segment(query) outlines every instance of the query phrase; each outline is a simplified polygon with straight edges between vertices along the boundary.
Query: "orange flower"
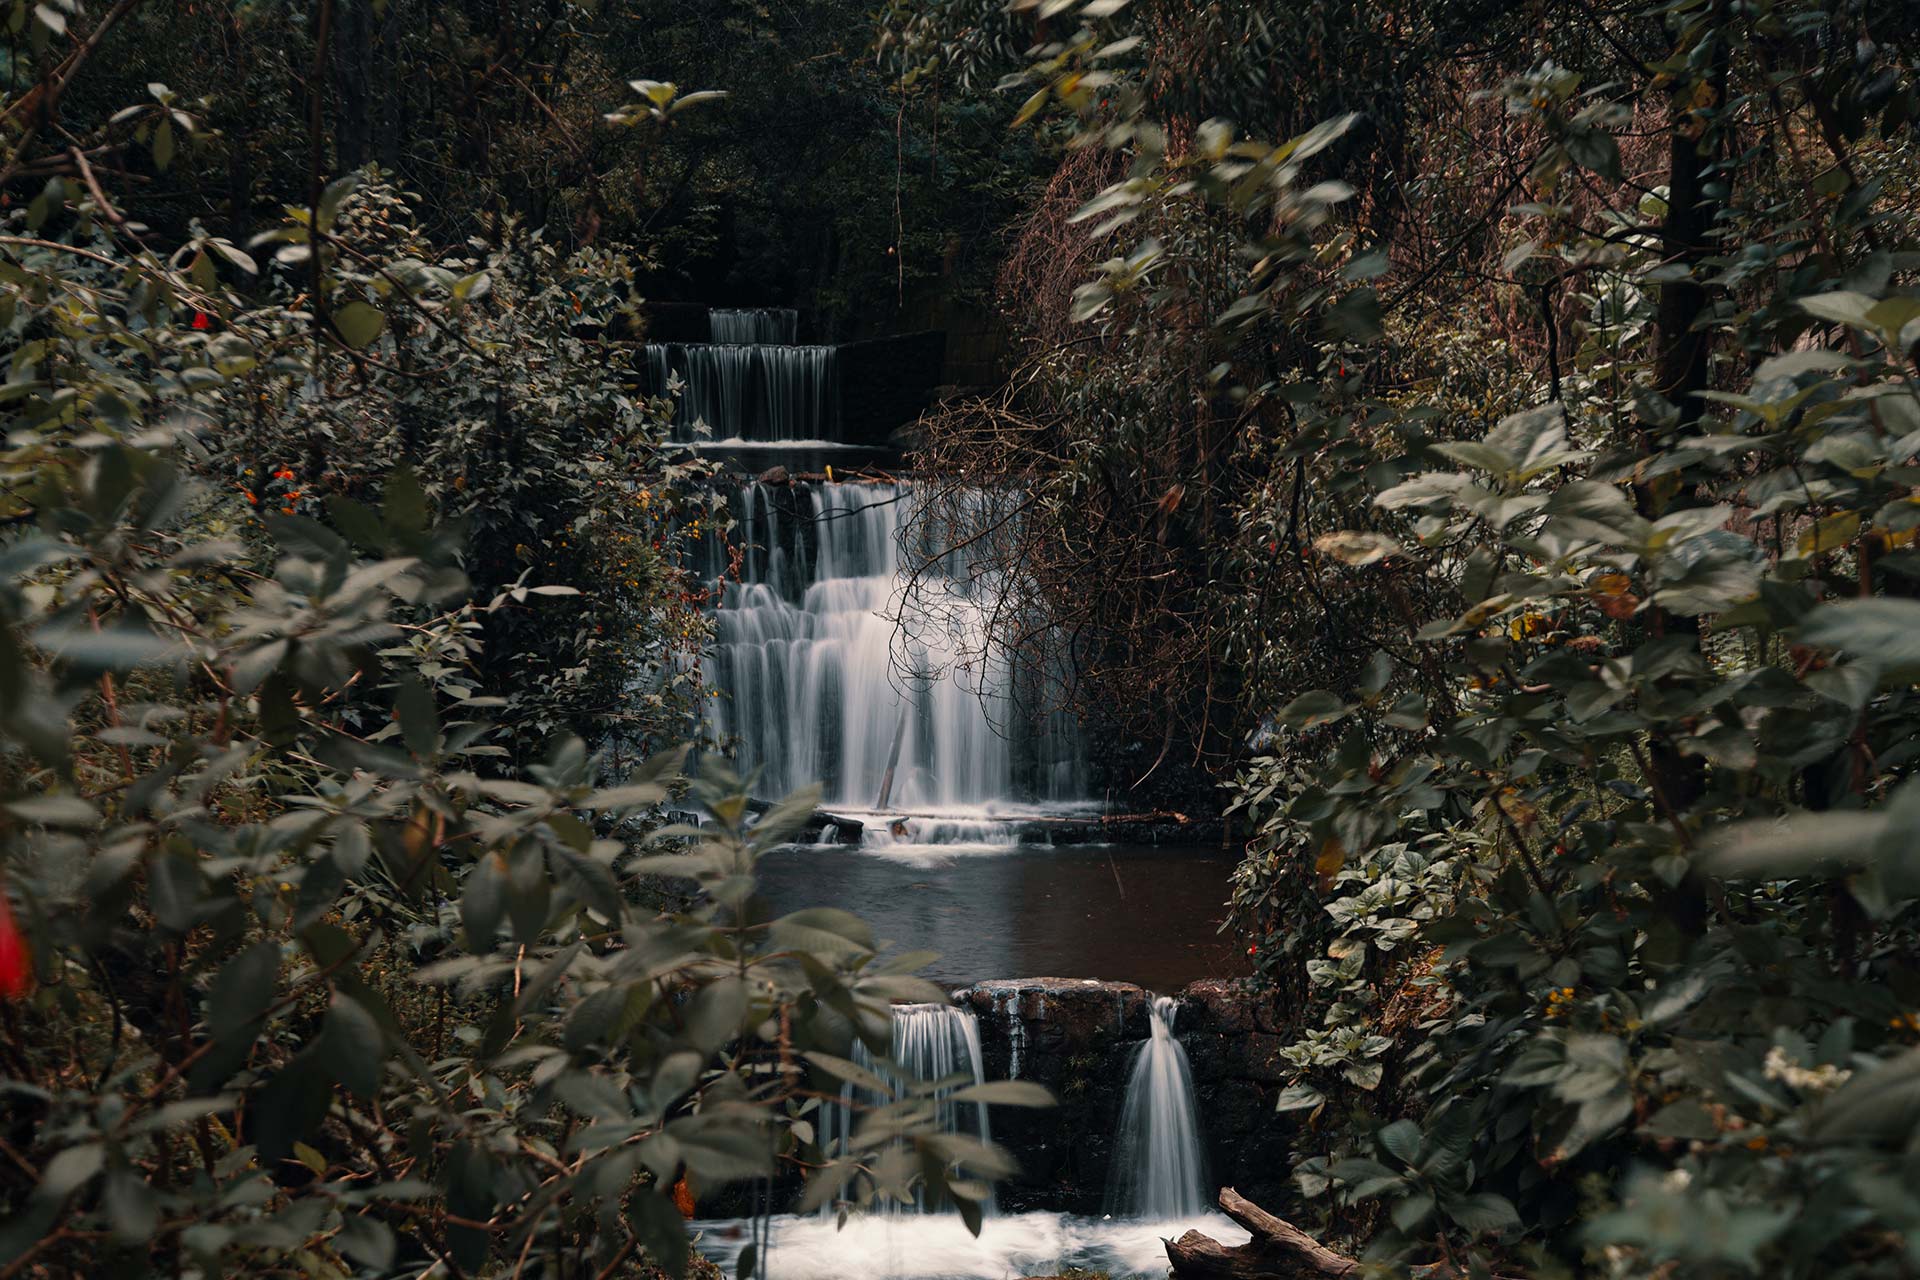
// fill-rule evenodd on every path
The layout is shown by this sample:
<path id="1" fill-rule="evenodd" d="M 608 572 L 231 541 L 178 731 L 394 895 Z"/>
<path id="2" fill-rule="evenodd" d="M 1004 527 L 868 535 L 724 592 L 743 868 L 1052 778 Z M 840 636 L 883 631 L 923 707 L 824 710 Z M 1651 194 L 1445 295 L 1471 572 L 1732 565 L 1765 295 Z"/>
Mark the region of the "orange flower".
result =
<path id="1" fill-rule="evenodd" d="M 289 468 L 283 467 L 273 472 L 273 478 L 277 479 L 290 481 L 295 478 L 295 474 L 293 470 Z"/>

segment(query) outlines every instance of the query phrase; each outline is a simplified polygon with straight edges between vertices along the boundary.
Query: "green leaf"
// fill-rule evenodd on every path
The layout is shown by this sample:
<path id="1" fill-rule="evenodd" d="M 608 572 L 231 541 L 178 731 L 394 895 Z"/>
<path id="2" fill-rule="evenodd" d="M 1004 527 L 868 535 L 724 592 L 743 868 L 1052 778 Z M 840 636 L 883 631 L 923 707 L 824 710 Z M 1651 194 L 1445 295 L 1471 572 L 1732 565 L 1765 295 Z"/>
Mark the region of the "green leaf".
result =
<path id="1" fill-rule="evenodd" d="M 1515 1230 L 1521 1226 L 1521 1220 L 1515 1206 L 1503 1196 L 1489 1192 L 1482 1192 L 1456 1198 L 1441 1201 L 1441 1208 L 1454 1222 L 1475 1235 Z"/>
<path id="2" fill-rule="evenodd" d="M 404 740 L 410 752 L 419 757 L 429 757 L 437 752 L 439 744 L 439 728 L 434 694 L 430 687 L 416 676 L 408 675 L 401 680 L 395 696 L 395 711 L 401 727 Z"/>
<path id="3" fill-rule="evenodd" d="M 1849 1081 L 1827 1099 L 1814 1114 L 1808 1130 L 1814 1141 L 1825 1145 L 1854 1144 L 1905 1148 L 1920 1125 L 1920 1047 L 1884 1062 Z"/>
<path id="4" fill-rule="evenodd" d="M 315 1048 L 319 1061 L 340 1084 L 358 1096 L 369 1099 L 377 1092 L 387 1054 L 385 1035 L 377 1019 L 350 996 L 335 992 Z"/>
<path id="5" fill-rule="evenodd" d="M 380 310 L 363 301 L 355 300 L 334 311 L 331 318 L 336 331 L 347 345 L 356 349 L 365 348 L 375 341 L 385 329 L 386 317 Z"/>
<path id="6" fill-rule="evenodd" d="M 337 1241 L 341 1251 L 354 1261 L 377 1273 L 384 1273 L 392 1268 L 396 1252 L 396 1240 L 393 1232 L 386 1224 L 370 1216 L 349 1213 L 343 1215 Z"/>
<path id="7" fill-rule="evenodd" d="M 321 231 L 330 231 L 336 223 L 341 208 L 347 198 L 358 187 L 359 175 L 355 173 L 338 178 L 326 186 L 316 204 L 318 226 Z"/>
<path id="8" fill-rule="evenodd" d="M 1056 1101 L 1049 1089 L 1032 1081 L 1018 1080 L 1002 1080 L 980 1083 L 960 1089 L 951 1095 L 951 1101 L 957 1103 L 973 1103 L 1030 1108 L 1044 1108 L 1056 1105 Z"/>
<path id="9" fill-rule="evenodd" d="M 497 851 L 490 851 L 481 858 L 469 873 L 460 899 L 460 913 L 469 951 L 484 955 L 493 949 L 500 923 L 505 913 L 508 884 L 508 871 L 504 855 Z"/>
<path id="10" fill-rule="evenodd" d="M 1401 1119 L 1385 1126 L 1375 1136 L 1383 1149 L 1409 1167 L 1413 1166 L 1422 1142 L 1422 1132 L 1418 1124 L 1408 1119 Z"/>
<path id="11" fill-rule="evenodd" d="M 1920 602 L 1883 597 L 1845 600 L 1819 606 L 1809 613 L 1797 629 L 1796 637 L 1802 644 L 1823 646 L 1873 660 L 1899 670 L 1920 669 Z"/>
<path id="12" fill-rule="evenodd" d="M 25 822 L 52 827 L 86 828 L 98 823 L 101 815 L 93 805 L 80 797 L 69 793 L 49 793 L 7 803 L 5 807 L 13 816 Z"/>
<path id="13" fill-rule="evenodd" d="M 113 1238 L 121 1244 L 138 1245 L 147 1243 L 157 1229 L 160 1213 L 160 1204 L 157 1194 L 141 1174 L 131 1169 L 118 1168 L 109 1172 L 105 1182 L 102 1204 Z"/>
<path id="14" fill-rule="evenodd" d="M 1621 173 L 1621 159 L 1618 144 L 1611 134 L 1590 125 L 1576 122 L 1571 128 L 1565 140 L 1566 153 L 1574 163 L 1604 177 L 1617 180 Z"/>
<path id="15" fill-rule="evenodd" d="M 1809 296 L 1799 301 L 1799 306 L 1808 313 L 1822 319 L 1864 329 L 1872 327 L 1868 315 L 1876 301 L 1872 296 L 1854 291 L 1836 291 Z"/>
<path id="16" fill-rule="evenodd" d="M 223 966 L 210 988 L 206 1003 L 206 1019 L 216 1039 L 251 1043 L 276 992 L 281 961 L 281 947 L 271 940 L 253 944 Z"/>
<path id="17" fill-rule="evenodd" d="M 101 1170 L 104 1164 L 104 1147 L 98 1142 L 63 1149 L 42 1166 L 39 1180 L 34 1189 L 35 1198 L 61 1201 L 90 1182 Z"/>
<path id="18" fill-rule="evenodd" d="M 685 1034 L 699 1051 L 710 1054 L 722 1048 L 738 1034 L 749 1008 L 749 994 L 745 984 L 738 976 L 729 975 L 709 983 L 696 994 L 686 1012 Z"/>
<path id="19" fill-rule="evenodd" d="M 1331 692 L 1324 690 L 1312 690 L 1293 699 L 1278 715 L 1279 723 L 1302 728 L 1311 728 L 1336 722 L 1349 714 L 1354 708 Z"/>

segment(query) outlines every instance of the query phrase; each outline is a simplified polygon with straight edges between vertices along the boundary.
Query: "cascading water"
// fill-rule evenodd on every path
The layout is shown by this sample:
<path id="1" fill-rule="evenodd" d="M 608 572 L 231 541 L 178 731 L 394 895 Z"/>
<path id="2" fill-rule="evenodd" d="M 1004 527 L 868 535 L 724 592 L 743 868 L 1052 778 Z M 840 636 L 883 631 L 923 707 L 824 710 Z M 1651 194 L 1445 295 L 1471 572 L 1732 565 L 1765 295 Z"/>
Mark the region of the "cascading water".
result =
<path id="1" fill-rule="evenodd" d="M 830 442 L 839 439 L 838 385 L 836 348 L 818 345 L 673 344 L 648 344 L 643 348 L 650 390 L 663 395 L 676 375 L 681 383 L 675 422 L 680 439 L 692 441 L 704 425 L 715 442 Z"/>
<path id="2" fill-rule="evenodd" d="M 1024 689 L 1008 669 L 972 670 L 954 660 L 976 640 L 965 628 L 985 626 L 969 578 L 941 563 L 944 631 L 932 635 L 923 627 L 902 647 L 886 612 L 899 593 L 905 553 L 898 536 L 914 493 L 907 484 L 823 483 L 778 486 L 747 484 L 737 497 L 735 542 L 748 544 L 737 581 L 724 583 L 717 618 L 712 681 L 727 695 L 714 706 L 714 727 L 721 741 L 734 742 L 741 771 L 760 769 L 762 793 L 773 797 L 817 780 L 829 804 L 839 807 L 880 807 L 883 790 L 894 809 L 950 812 L 1007 803 L 1060 804 L 1083 799 L 1086 773 L 1077 728 L 1065 714 L 1048 714 L 1032 732 L 1018 710 Z M 944 834 L 985 842 L 1011 843 L 1012 829 L 979 823 Z M 883 826 L 876 841 L 902 842 Z"/>
<path id="3" fill-rule="evenodd" d="M 713 309 L 708 312 L 712 342 L 720 344 L 796 344 L 798 335 L 798 311 L 790 308 L 753 308 L 749 309 Z"/>
<path id="4" fill-rule="evenodd" d="M 1208 1209 L 1206 1173 L 1191 1071 L 1185 1051 L 1173 1034 L 1177 1005 L 1170 997 L 1153 997 L 1150 1008 L 1151 1037 L 1136 1050 L 1122 1107 L 1116 1152 L 1107 1197 L 1110 1213 L 1154 1221 L 1195 1217 Z"/>
<path id="5" fill-rule="evenodd" d="M 675 422 L 678 438 L 694 442 L 703 426 L 714 443 L 739 442 L 764 443 L 837 441 L 840 429 L 837 351 L 833 346 L 797 344 L 798 314 L 792 309 L 710 310 L 711 343 L 650 343 L 642 348 L 647 384 L 653 394 L 666 394 L 677 376 L 680 383 Z"/>
<path id="6" fill-rule="evenodd" d="M 710 681 L 723 696 L 711 701 L 711 730 L 766 799 L 818 782 L 834 809 L 882 809 L 901 818 L 866 825 L 867 842 L 897 851 L 941 845 L 1004 848 L 1016 842 L 1018 830 L 1000 821 L 1009 807 L 1089 807 L 1084 753 L 1071 716 L 1028 712 L 1039 700 L 1029 677 L 978 657 L 996 584 L 935 530 L 921 529 L 919 546 L 903 545 L 917 493 L 910 484 L 804 480 L 743 483 L 730 500 L 738 524 L 725 543 L 709 534 L 706 573 L 719 588 Z M 664 391 L 678 375 L 680 432 L 690 439 L 698 421 L 719 441 L 792 445 L 798 450 L 839 438 L 839 389 L 834 347 L 796 345 L 798 315 L 789 309 L 711 311 L 712 344 L 651 344 L 644 349 L 653 390 Z M 935 605 L 908 636 L 886 614 L 900 600 L 911 574 L 919 602 Z M 972 514 L 999 517 L 1009 496 L 981 491 L 947 497 Z"/>
<path id="7" fill-rule="evenodd" d="M 939 1004 L 911 1004 L 893 1006 L 890 1065 L 878 1062 L 863 1044 L 856 1041 L 852 1059 L 867 1070 L 921 1082 L 954 1081 L 936 1091 L 936 1126 L 941 1132 L 965 1134 L 987 1142 L 992 1139 L 986 1104 L 953 1101 L 953 1095 L 968 1085 L 984 1081 L 979 1023 L 972 1011 Z M 843 1088 L 841 1105 L 823 1108 L 821 1135 L 823 1149 L 831 1153 L 845 1152 L 857 1127 L 857 1106 L 869 1106 L 888 1101 L 848 1085 Z M 915 1206 L 922 1212 L 948 1211 L 947 1203 L 930 1201 L 922 1189 L 916 1191 Z M 991 1189 L 982 1205 L 988 1215 L 996 1211 Z M 834 1212 L 829 1204 L 821 1212 Z"/>

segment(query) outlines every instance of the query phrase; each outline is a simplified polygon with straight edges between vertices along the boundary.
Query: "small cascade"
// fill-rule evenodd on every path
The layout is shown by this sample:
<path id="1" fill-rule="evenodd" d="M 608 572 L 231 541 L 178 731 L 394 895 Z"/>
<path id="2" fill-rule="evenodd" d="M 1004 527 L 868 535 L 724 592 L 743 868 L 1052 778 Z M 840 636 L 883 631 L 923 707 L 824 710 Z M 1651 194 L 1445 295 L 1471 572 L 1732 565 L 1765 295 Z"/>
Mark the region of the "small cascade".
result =
<path id="1" fill-rule="evenodd" d="M 936 1092 L 936 1120 L 939 1131 L 992 1140 L 986 1104 L 955 1102 L 951 1096 L 966 1086 L 984 1082 L 979 1021 L 971 1011 L 941 1004 L 905 1004 L 892 1007 L 891 1071 L 896 1076 L 922 1082 L 955 1081 Z M 821 1136 L 823 1150 L 833 1153 L 846 1151 L 857 1125 L 856 1104 L 873 1105 L 887 1101 L 846 1085 L 842 1091 L 842 1105 L 822 1108 Z M 869 1071 L 884 1075 L 889 1067 L 877 1061 L 864 1045 L 856 1041 L 852 1060 Z M 922 1213 L 950 1211 L 948 1204 L 929 1202 L 923 1189 L 916 1191 L 915 1206 Z M 996 1211 L 991 1189 L 982 1207 L 989 1216 Z M 831 1205 L 823 1207 L 823 1213 L 832 1213 Z"/>
<path id="2" fill-rule="evenodd" d="M 711 672 L 724 696 L 712 705 L 717 740 L 733 743 L 742 773 L 759 769 L 761 793 L 775 797 L 817 780 L 829 805 L 840 809 L 878 806 L 962 816 L 1009 802 L 1054 805 L 1082 800 L 1086 792 L 1084 754 L 1076 724 L 1065 714 L 1043 715 L 1036 726 L 1021 711 L 1027 692 L 1003 663 L 983 670 L 955 659 L 974 650 L 992 592 L 952 563 L 938 564 L 941 617 L 902 641 L 887 613 L 898 597 L 908 556 L 900 535 L 914 491 L 904 483 L 813 483 L 775 486 L 749 483 L 735 497 L 735 543 L 746 547 L 737 578 L 722 583 Z M 869 825 L 875 844 L 931 843 L 897 836 L 886 822 Z M 979 838 L 1013 844 L 1012 826 L 982 822 Z M 709 572 L 719 577 L 726 551 L 715 541 L 708 549 Z"/>
<path id="3" fill-rule="evenodd" d="M 818 782 L 825 804 L 838 811 L 875 810 L 863 846 L 905 856 L 930 846 L 965 852 L 1017 844 L 1017 812 L 1090 806 L 1086 756 L 1074 718 L 1047 711 L 1040 680 L 983 643 L 1002 583 L 964 549 L 974 528 L 1001 527 L 1018 514 L 1019 494 L 969 489 L 939 496 L 952 517 L 913 521 L 920 496 L 909 483 L 835 482 L 827 465 L 827 480 L 739 481 L 726 497 L 736 526 L 706 535 L 703 576 L 716 587 L 715 641 L 705 674 L 720 697 L 708 700 L 711 740 L 733 754 L 739 770 L 769 800 Z M 649 391 L 677 394 L 676 436 L 702 445 L 788 448 L 794 461 L 843 440 L 837 348 L 799 343 L 799 317 L 793 309 L 762 308 L 709 311 L 710 343 L 648 343 L 642 357 Z M 937 815 L 900 826 L 892 814 Z M 755 471 L 776 459 L 756 449 Z"/>
<path id="4" fill-rule="evenodd" d="M 683 441 L 738 442 L 836 442 L 840 436 L 837 349 L 818 345 L 737 345 L 672 343 L 643 346 L 648 388 L 655 394 L 666 394 L 676 376 L 681 385 L 675 419 L 676 435 Z"/>
<path id="5" fill-rule="evenodd" d="M 1151 1036 L 1135 1053 L 1120 1116 L 1115 1158 L 1107 1195 L 1109 1213 L 1157 1221 L 1195 1217 L 1209 1209 L 1205 1164 L 1191 1070 L 1185 1050 L 1173 1036 L 1177 1005 L 1171 997 L 1155 996 L 1150 1005 Z"/>
<path id="6" fill-rule="evenodd" d="M 958 852 L 973 848 L 1003 848 L 1019 843 L 1022 829 L 1019 822 L 987 819 L 905 816 L 867 823 L 862 834 L 862 847 L 876 851 L 938 847 Z"/>
<path id="7" fill-rule="evenodd" d="M 712 341 L 717 344 L 747 345 L 796 344 L 798 340 L 798 311 L 790 308 L 753 308 L 749 309 L 711 309 L 708 314 Z"/>

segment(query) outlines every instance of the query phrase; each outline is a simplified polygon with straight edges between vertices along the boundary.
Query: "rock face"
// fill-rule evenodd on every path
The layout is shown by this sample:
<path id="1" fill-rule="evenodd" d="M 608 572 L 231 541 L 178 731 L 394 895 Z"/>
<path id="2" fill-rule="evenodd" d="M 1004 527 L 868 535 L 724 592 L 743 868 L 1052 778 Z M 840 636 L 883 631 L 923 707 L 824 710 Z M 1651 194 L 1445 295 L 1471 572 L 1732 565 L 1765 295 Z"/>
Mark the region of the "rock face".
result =
<path id="1" fill-rule="evenodd" d="M 1060 1105 L 1046 1110 L 994 1109 L 993 1137 L 1021 1163 L 1021 1173 L 998 1189 L 1002 1211 L 1047 1210 L 1101 1213 L 1115 1148 L 1119 1116 L 1134 1052 L 1149 1035 L 1150 993 L 1132 984 L 1075 979 L 1039 978 L 980 983 L 955 993 L 955 1002 L 973 1010 L 980 1022 L 985 1076 L 1032 1080 L 1052 1089 Z M 1289 1119 L 1272 1108 L 1285 1076 L 1276 1021 L 1263 1006 L 1229 982 L 1208 979 L 1181 990 L 1175 1032 L 1192 1065 L 1212 1183 L 1238 1185 L 1257 1201 L 1275 1202 L 1287 1198 L 1293 1129 Z"/>

